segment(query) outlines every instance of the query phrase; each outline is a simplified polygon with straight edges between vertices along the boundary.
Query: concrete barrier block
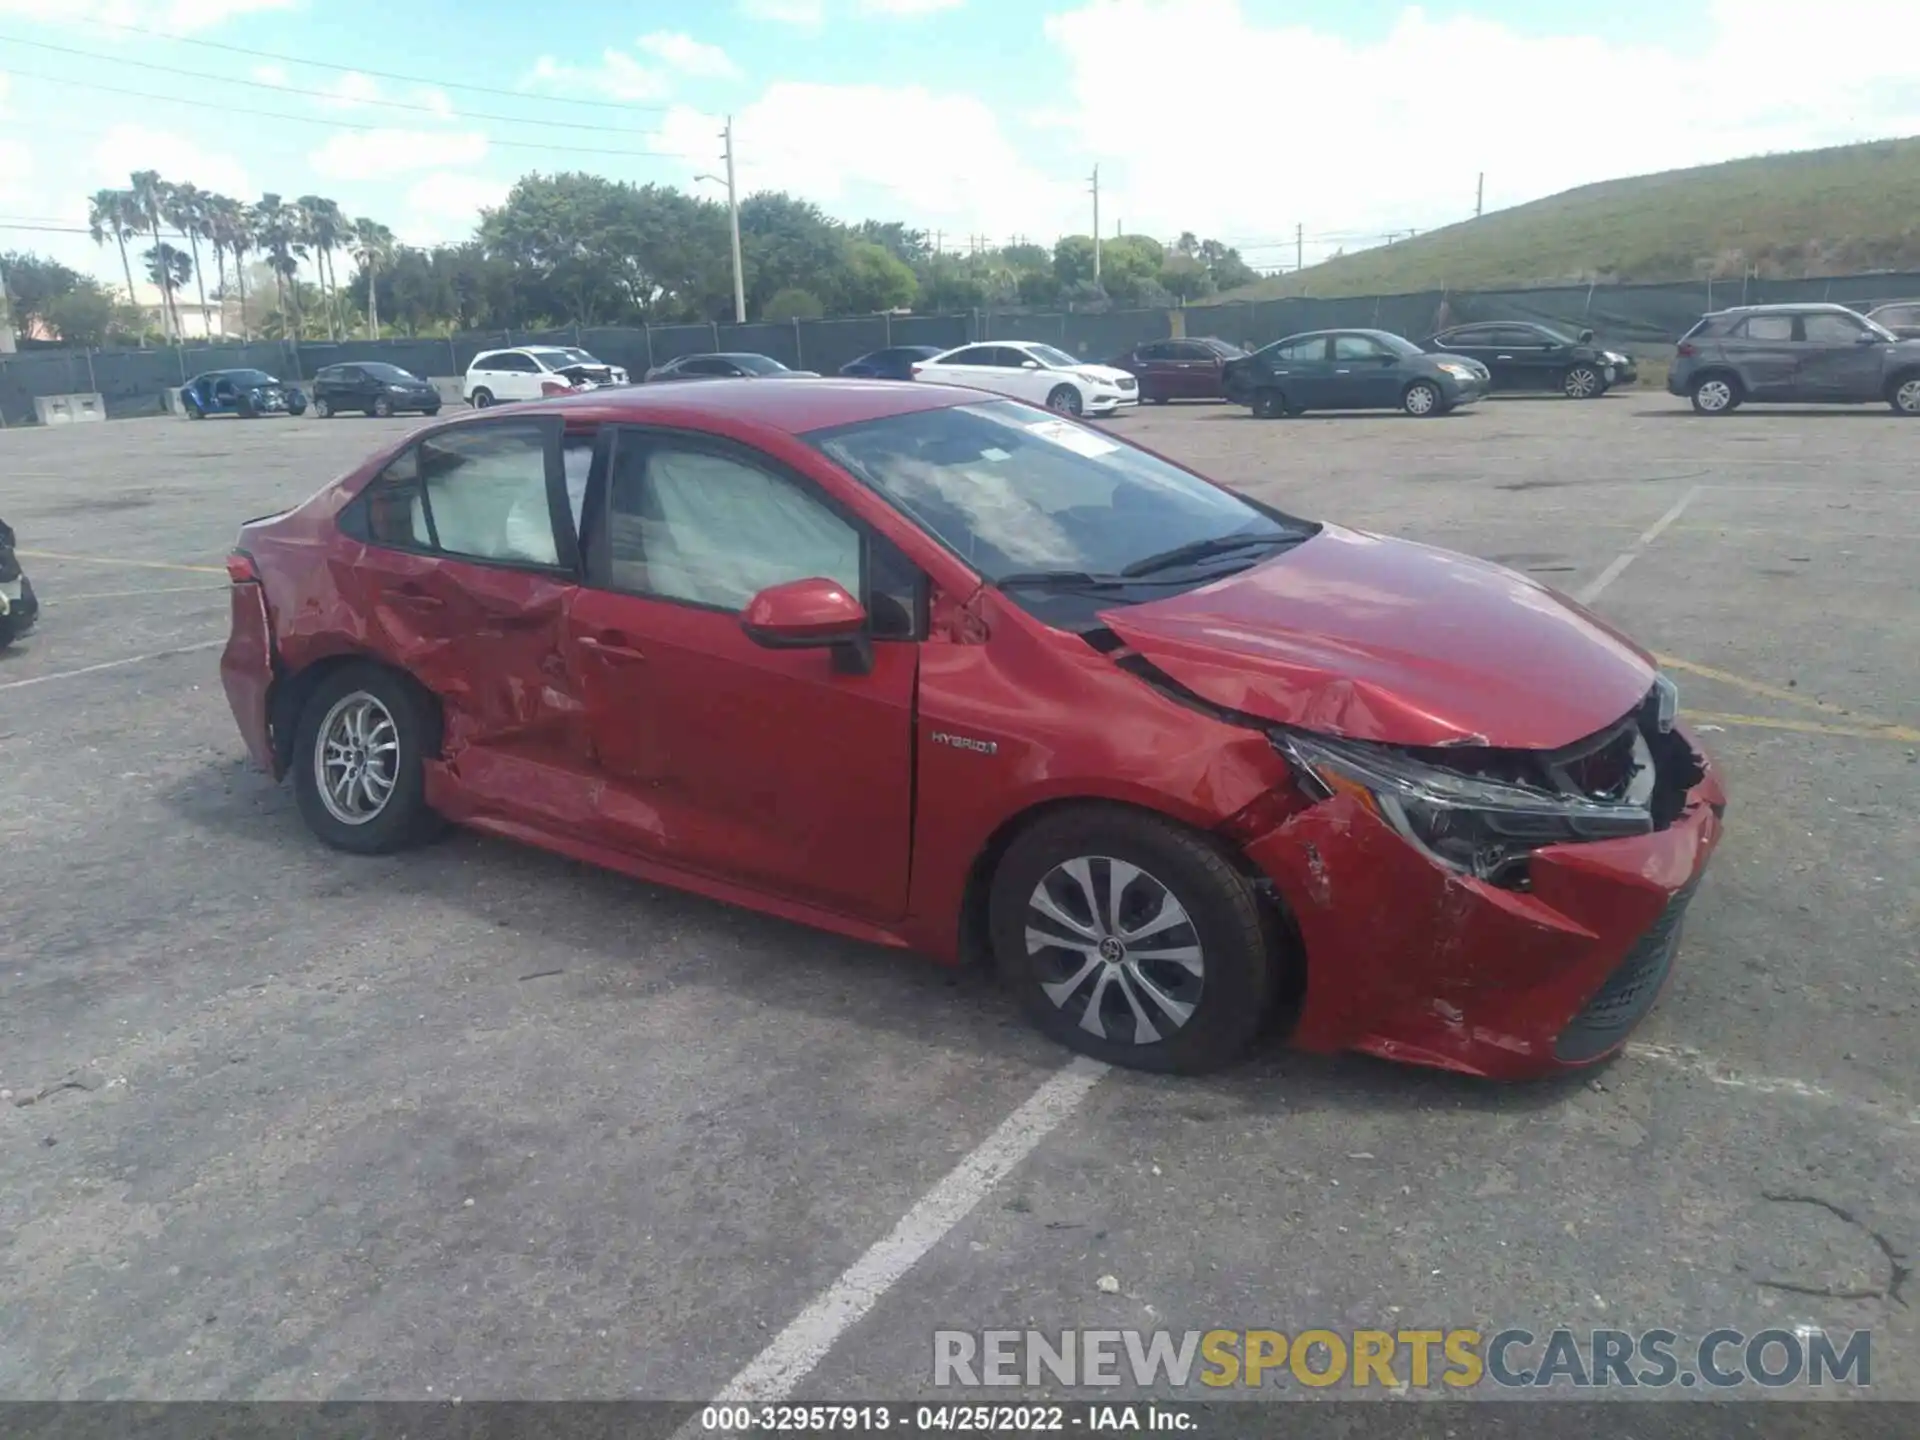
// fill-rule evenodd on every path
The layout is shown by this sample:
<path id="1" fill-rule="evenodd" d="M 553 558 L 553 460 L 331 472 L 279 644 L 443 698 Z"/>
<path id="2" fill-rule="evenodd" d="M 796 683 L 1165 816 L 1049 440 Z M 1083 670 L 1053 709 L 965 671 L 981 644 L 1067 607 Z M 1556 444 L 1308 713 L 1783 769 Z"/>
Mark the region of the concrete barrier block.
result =
<path id="1" fill-rule="evenodd" d="M 439 393 L 444 405 L 456 406 L 465 404 L 464 393 L 464 376 L 434 376 L 427 378 Z"/>
<path id="2" fill-rule="evenodd" d="M 34 397 L 34 407 L 37 423 L 46 426 L 105 421 L 104 397 L 96 392 Z"/>

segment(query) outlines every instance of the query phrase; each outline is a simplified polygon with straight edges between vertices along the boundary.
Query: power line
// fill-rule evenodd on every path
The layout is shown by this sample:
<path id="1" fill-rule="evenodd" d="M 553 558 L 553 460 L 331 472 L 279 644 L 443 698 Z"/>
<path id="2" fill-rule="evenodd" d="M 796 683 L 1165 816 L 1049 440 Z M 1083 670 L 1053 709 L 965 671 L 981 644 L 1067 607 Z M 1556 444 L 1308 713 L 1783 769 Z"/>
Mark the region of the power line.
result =
<path id="1" fill-rule="evenodd" d="M 240 85 L 338 103 L 373 105 L 466 120 L 485 120 L 521 125 L 593 131 L 606 134 L 656 134 L 660 132 L 611 127 L 592 122 L 573 122 L 528 118 L 484 112 L 463 111 L 452 114 L 430 104 L 369 97 L 344 96 L 339 93 L 241 77 L 219 75 L 150 61 L 132 59 L 49 43 L 0 34 L 0 44 L 25 46 L 91 60 L 156 71 L 198 80 Z"/>
<path id="2" fill-rule="evenodd" d="M 525 92 L 464 82 L 428 78 L 288 55 L 199 38 L 172 34 L 136 25 L 94 19 L 87 22 L 92 27 L 113 29 L 179 44 L 190 45 L 289 64 L 367 75 L 376 78 L 512 98 L 523 98 Z M 665 113 L 669 107 L 632 105 L 625 102 L 551 96 L 546 98 L 561 103 L 598 108 L 616 109 L 628 113 Z"/>
<path id="3" fill-rule="evenodd" d="M 317 120 L 312 116 L 234 106 L 224 102 L 161 94 L 60 77 L 55 84 L 152 101 L 219 110 L 224 113 L 290 121 L 299 124 L 375 133 L 387 127 L 342 121 Z M 671 159 L 678 158 L 661 152 L 576 146 L 543 142 L 501 140 L 488 136 L 489 144 L 503 148 L 554 151 L 572 154 Z M 640 137 L 662 135 L 664 131 L 621 131 L 617 133 Z M 42 79 L 50 77 L 23 75 L 17 71 L 0 71 L 24 79 Z"/>

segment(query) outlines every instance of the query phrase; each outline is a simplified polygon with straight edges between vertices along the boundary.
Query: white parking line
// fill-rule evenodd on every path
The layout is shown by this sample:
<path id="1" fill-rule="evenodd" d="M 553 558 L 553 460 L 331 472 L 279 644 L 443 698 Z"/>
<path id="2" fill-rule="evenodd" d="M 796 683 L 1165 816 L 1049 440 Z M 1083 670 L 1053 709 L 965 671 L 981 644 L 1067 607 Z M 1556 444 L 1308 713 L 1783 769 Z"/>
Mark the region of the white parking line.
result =
<path id="1" fill-rule="evenodd" d="M 226 645 L 226 638 L 221 638 L 200 643 L 103 662 L 67 671 L 57 672 L 4 683 L 0 683 L 0 690 L 23 688 L 157 659 L 207 650 Z"/>
<path id="2" fill-rule="evenodd" d="M 1690 488 L 1674 506 L 1645 531 L 1592 582 L 1575 593 L 1575 599 L 1583 604 L 1591 603 L 1616 579 L 1670 526 L 1680 518 L 1704 487 L 1697 485 Z"/>
<path id="3" fill-rule="evenodd" d="M 1625 1050 L 1625 1056 L 1650 1061 L 1703 1078 L 1716 1086 L 1762 1094 L 1783 1094 L 1820 1105 L 1847 1110 L 1898 1129 L 1920 1128 L 1920 1111 L 1876 1104 L 1856 1097 L 1836 1093 L 1814 1083 L 1794 1078 L 1739 1072 L 1690 1048 L 1634 1041 Z"/>
<path id="4" fill-rule="evenodd" d="M 1006 1175 L 1039 1145 L 1076 1107 L 1111 1067 L 1080 1056 L 1058 1071 L 928 1193 L 878 1242 L 856 1261 L 721 1390 L 716 1402 L 773 1402 L 788 1398 L 846 1330 L 861 1318 Z"/>

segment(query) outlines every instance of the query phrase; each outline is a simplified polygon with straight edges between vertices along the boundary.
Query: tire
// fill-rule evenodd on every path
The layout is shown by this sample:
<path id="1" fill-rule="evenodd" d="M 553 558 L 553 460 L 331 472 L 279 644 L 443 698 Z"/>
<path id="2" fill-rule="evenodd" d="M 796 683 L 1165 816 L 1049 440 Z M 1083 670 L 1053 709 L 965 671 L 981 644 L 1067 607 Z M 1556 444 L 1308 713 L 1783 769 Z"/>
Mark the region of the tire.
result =
<path id="1" fill-rule="evenodd" d="M 359 854 L 391 853 L 431 838 L 443 824 L 425 803 L 423 761 L 435 741 L 430 706 L 416 685 L 398 673 L 370 663 L 352 663 L 324 677 L 308 698 L 297 724 L 291 765 L 299 811 L 313 833 L 332 848 Z M 362 762 L 377 783 L 348 788 L 348 804 L 324 792 L 319 772 L 327 760 L 323 737 L 352 746 L 355 710 L 363 716 L 365 733 L 377 745 L 393 743 L 391 766 L 382 766 L 377 748 Z M 377 804 L 368 803 L 383 773 L 387 782 Z"/>
<path id="2" fill-rule="evenodd" d="M 1445 413 L 1447 408 L 1442 394 L 1437 385 L 1428 380 L 1417 380 L 1408 385 L 1402 396 L 1401 407 L 1406 414 L 1419 418 L 1431 418 Z"/>
<path id="3" fill-rule="evenodd" d="M 1591 366 L 1582 364 L 1571 367 L 1561 378 L 1561 389 L 1568 398 L 1578 400 L 1596 399 L 1603 395 L 1607 387 L 1601 373 Z"/>
<path id="4" fill-rule="evenodd" d="M 1049 394 L 1046 401 L 1046 407 L 1057 413 L 1077 417 L 1082 414 L 1082 402 L 1080 393 L 1075 386 L 1063 384 L 1054 388 Z"/>
<path id="5" fill-rule="evenodd" d="M 392 401 L 386 396 L 376 398 L 372 403 L 369 412 L 373 417 L 383 419 L 391 417 L 394 413 Z"/>
<path id="6" fill-rule="evenodd" d="M 426 408 L 422 412 L 423 416 L 429 419 L 436 417 L 440 410 L 440 406 L 437 404 Z"/>
<path id="7" fill-rule="evenodd" d="M 484 387 L 475 389 L 469 397 L 469 402 L 472 407 L 478 409 L 490 408 L 495 402 L 492 393 Z"/>
<path id="8" fill-rule="evenodd" d="M 1704 415 L 1724 415 L 1737 409 L 1741 400 L 1738 382 L 1729 375 L 1718 373 L 1709 373 L 1696 380 L 1690 394 L 1691 404 L 1695 412 Z"/>
<path id="9" fill-rule="evenodd" d="M 1248 1049 L 1265 1021 L 1277 990 L 1277 937 L 1250 882 L 1214 842 L 1157 816 L 1114 806 L 1088 805 L 1059 810 L 1041 819 L 1014 840 L 996 867 L 989 899 L 990 936 L 999 970 L 1039 1029 L 1066 1047 L 1111 1063 L 1161 1073 L 1196 1074 L 1230 1065 Z M 1146 962 L 1128 959 L 1122 934 L 1129 925 L 1140 940 L 1168 941 Z M 1117 898 L 1111 889 L 1116 864 L 1132 867 Z M 1057 936 L 1077 947 L 1035 945 L 1028 936 Z M 1171 904 L 1182 916 L 1173 924 L 1160 923 Z M 1152 1035 L 1138 1027 L 1140 1013 L 1146 1014 Z"/>
<path id="10" fill-rule="evenodd" d="M 196 403 L 188 402 L 184 407 L 189 420 L 202 421 L 207 418 L 205 410 Z"/>
<path id="11" fill-rule="evenodd" d="M 1264 388 L 1255 392 L 1251 402 L 1251 412 L 1256 418 L 1267 419 L 1281 418 L 1291 413 L 1283 392 L 1274 388 Z"/>
<path id="12" fill-rule="evenodd" d="M 236 413 L 239 419 L 252 419 L 257 418 L 258 413 L 249 397 L 243 396 L 236 401 Z"/>
<path id="13" fill-rule="evenodd" d="M 1889 388 L 1888 399 L 1889 405 L 1896 414 L 1909 417 L 1920 416 L 1920 372 L 1908 372 L 1895 377 Z"/>
<path id="14" fill-rule="evenodd" d="M 333 418 L 335 413 L 330 402 L 323 397 L 316 396 L 312 407 L 316 417 L 324 419 Z"/>

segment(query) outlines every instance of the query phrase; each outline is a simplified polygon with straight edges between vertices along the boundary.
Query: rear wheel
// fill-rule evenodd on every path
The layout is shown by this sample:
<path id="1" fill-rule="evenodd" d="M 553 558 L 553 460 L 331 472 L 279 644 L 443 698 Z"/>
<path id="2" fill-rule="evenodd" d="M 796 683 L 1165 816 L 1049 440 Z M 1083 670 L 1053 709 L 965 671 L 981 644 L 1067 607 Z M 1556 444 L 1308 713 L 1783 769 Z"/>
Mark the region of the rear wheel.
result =
<path id="1" fill-rule="evenodd" d="M 322 679 L 307 700 L 297 726 L 292 765 L 298 806 L 307 824 L 322 841 L 335 848 L 363 854 L 387 853 L 429 838 L 440 822 L 425 802 L 423 763 L 433 739 L 429 705 L 416 686 L 395 672 L 372 664 L 349 664 Z"/>
<path id="2" fill-rule="evenodd" d="M 1274 419 L 1283 417 L 1290 413 L 1284 392 L 1274 388 L 1265 388 L 1256 392 L 1252 399 L 1251 410 L 1255 417 L 1265 419 Z"/>
<path id="3" fill-rule="evenodd" d="M 394 412 L 391 399 L 382 395 L 373 401 L 369 412 L 376 418 L 390 418 Z"/>
<path id="4" fill-rule="evenodd" d="M 1407 387 L 1402 396 L 1402 409 L 1410 416 L 1425 418 L 1445 413 L 1445 406 L 1439 388 L 1428 380 L 1416 380 Z"/>
<path id="5" fill-rule="evenodd" d="M 475 389 L 469 398 L 471 406 L 480 410 L 494 405 L 494 398 L 490 391 L 483 387 Z"/>
<path id="6" fill-rule="evenodd" d="M 1890 406 L 1895 412 L 1904 416 L 1920 416 L 1920 373 L 1910 373 L 1897 377 L 1890 388 L 1889 397 Z"/>
<path id="7" fill-rule="evenodd" d="M 203 420 L 207 417 L 205 410 L 196 402 L 190 400 L 185 403 L 185 411 L 190 420 Z"/>
<path id="8" fill-rule="evenodd" d="M 1691 392 L 1692 407 L 1698 413 L 1705 415 L 1719 415 L 1729 413 L 1739 406 L 1740 395 L 1735 381 L 1727 376 L 1715 374 L 1702 377 L 1695 382 Z"/>
<path id="9" fill-rule="evenodd" d="M 1082 401 L 1079 391 L 1073 385 L 1063 384 L 1054 388 L 1049 394 L 1046 402 L 1047 408 L 1059 413 L 1078 417 L 1082 412 Z"/>
<path id="10" fill-rule="evenodd" d="M 1153 1071 L 1194 1074 L 1222 1067 L 1241 1057 L 1266 1019 L 1275 990 L 1277 937 L 1251 884 L 1214 842 L 1154 815 L 1105 805 L 1062 809 L 1040 820 L 1014 841 L 996 868 L 990 899 L 990 927 L 996 961 L 1038 1028 L 1068 1047 L 1111 1063 Z"/>
<path id="11" fill-rule="evenodd" d="M 1598 371 L 1587 365 L 1577 365 L 1566 372 L 1562 380 L 1562 390 L 1568 398 L 1580 400 L 1596 398 L 1604 392 L 1605 383 Z"/>

